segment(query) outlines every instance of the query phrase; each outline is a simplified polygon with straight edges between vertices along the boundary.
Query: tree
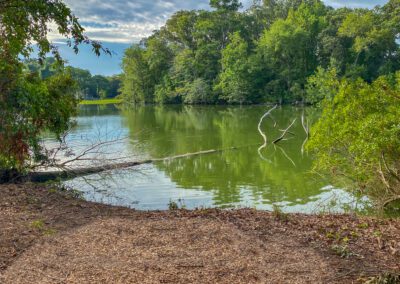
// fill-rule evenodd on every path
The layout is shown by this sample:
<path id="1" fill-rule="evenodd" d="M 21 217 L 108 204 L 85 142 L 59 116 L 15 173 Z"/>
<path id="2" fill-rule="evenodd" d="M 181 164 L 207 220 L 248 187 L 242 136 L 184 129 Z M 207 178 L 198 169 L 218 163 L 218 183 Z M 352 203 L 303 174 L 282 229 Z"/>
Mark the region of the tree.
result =
<path id="1" fill-rule="evenodd" d="M 225 12 L 228 11 L 237 11 L 240 7 L 241 9 L 242 5 L 239 0 L 210 0 L 210 5 L 211 7 Z"/>
<path id="2" fill-rule="evenodd" d="M 4 170 L 22 170 L 32 161 L 41 163 L 46 161 L 46 154 L 40 143 L 40 134 L 45 130 L 49 131 L 59 138 L 70 125 L 70 116 L 75 113 L 77 101 L 75 95 L 76 87 L 75 83 L 68 74 L 59 74 L 48 78 L 43 81 L 37 76 L 31 75 L 19 74 L 11 92 L 12 96 L 6 98 L 6 100 L 1 102 L 2 114 L 0 118 L 0 179 L 3 179 Z"/>
<path id="3" fill-rule="evenodd" d="M 91 85 L 92 81 L 91 82 L 92 76 L 90 72 L 91 71 L 81 69 L 79 68 L 69 66 L 65 68 L 66 72 L 70 74 L 73 79 L 77 84 L 79 95 L 80 98 L 84 98 L 86 99 L 90 98 L 90 93 L 93 88 Z"/>
<path id="4" fill-rule="evenodd" d="M 134 93 L 141 98 L 136 101 L 167 103 L 185 103 L 185 98 L 195 80 L 202 79 L 211 87 L 208 102 L 231 103 L 247 103 L 272 102 L 287 103 L 298 102 L 316 103 L 325 96 L 315 93 L 322 85 L 315 82 L 334 70 L 337 76 L 356 79 L 360 77 L 370 82 L 382 75 L 393 73 L 400 68 L 399 29 L 397 10 L 399 6 L 398 0 L 392 0 L 384 6 L 373 9 L 352 9 L 346 8 L 336 9 L 326 6 L 321 0 L 256 0 L 249 10 L 240 11 L 241 3 L 237 0 L 210 0 L 211 10 L 180 11 L 173 15 L 161 29 L 142 41 L 136 58 L 130 64 L 126 54 L 124 61 L 124 93 Z M 307 82 L 314 80 L 312 88 L 307 88 Z M 136 91 L 128 90 L 134 86 Z M 322 70 L 329 70 L 325 74 Z"/>
<path id="5" fill-rule="evenodd" d="M 281 102 L 287 100 L 289 96 L 293 100 L 303 100 L 303 92 L 307 77 L 312 75 L 318 65 L 317 52 L 317 37 L 319 33 L 325 25 L 324 18 L 326 11 L 322 3 L 315 1 L 314 5 L 301 4 L 297 10 L 290 10 L 288 17 L 284 20 L 280 19 L 274 22 L 270 29 L 265 31 L 258 44 L 258 51 L 274 74 L 273 78 L 267 84 L 266 88 L 272 93 L 275 98 Z"/>
<path id="6" fill-rule="evenodd" d="M 339 28 L 338 35 L 352 40 L 351 50 L 354 60 L 347 68 L 346 73 L 354 77 L 361 77 L 370 82 L 382 75 L 391 73 L 399 69 L 399 47 L 396 38 L 395 30 L 388 26 L 381 15 L 373 11 L 360 9 L 348 14 Z"/>
<path id="7" fill-rule="evenodd" d="M 112 76 L 107 78 L 109 82 L 109 85 L 107 94 L 107 98 L 114 98 L 118 96 L 119 95 L 119 91 L 121 87 L 121 75 L 114 75 Z"/>
<path id="8" fill-rule="evenodd" d="M 58 72 L 59 72 L 62 67 L 55 59 L 54 57 L 48 57 L 43 60 L 42 59 L 42 63 L 35 59 L 25 60 L 24 64 L 29 71 L 30 72 L 36 72 L 41 77 L 39 78 L 45 79 L 50 77 L 54 75 Z"/>
<path id="9" fill-rule="evenodd" d="M 23 170 L 30 160 L 45 160 L 45 154 L 39 144 L 39 134 L 46 129 L 52 132 L 58 137 L 70 126 L 70 117 L 73 113 L 74 108 L 70 106 L 77 104 L 74 97 L 74 85 L 70 77 L 64 74 L 41 81 L 38 75 L 24 73 L 20 56 L 28 58 L 33 49 L 32 44 L 37 45 L 39 58 L 42 62 L 48 52 L 52 52 L 55 58 L 61 62 L 61 58 L 56 48 L 48 39 L 49 23 L 54 23 L 59 34 L 67 39 L 68 44 L 78 53 L 78 44 L 84 43 L 91 44 L 95 53 L 99 55 L 102 50 L 109 54 L 98 42 L 91 41 L 83 35 L 84 30 L 68 7 L 61 0 L 33 0 L 29 1 L 13 0 L 2 0 L 0 4 L 0 111 L 0 176 L 7 172 L 17 170 Z"/>
<path id="10" fill-rule="evenodd" d="M 107 78 L 105 76 L 99 75 L 95 75 L 90 79 L 90 83 L 89 96 L 92 98 L 100 98 L 102 99 L 106 98 L 106 94 L 108 93 L 109 86 L 109 82 Z"/>
<path id="11" fill-rule="evenodd" d="M 48 40 L 47 35 L 49 30 L 48 23 L 52 22 L 56 25 L 56 29 L 60 35 L 66 37 L 69 45 L 73 47 L 74 51 L 78 52 L 78 44 L 85 43 L 91 44 L 95 53 L 99 55 L 102 50 L 109 53 L 109 51 L 102 48 L 101 44 L 95 41 L 92 41 L 84 35 L 84 30 L 77 19 L 72 13 L 70 9 L 60 0 L 34 0 L 30 1 L 12 0 L 4 0 L 0 2 L 0 33 L 2 40 L 0 43 L 0 54 L 8 56 L 9 60 L 16 60 L 21 53 L 24 57 L 28 57 L 33 50 L 32 43 L 34 41 L 39 51 L 39 58 L 44 59 L 48 52 L 52 52 L 54 56 L 57 60 L 62 60 L 56 47 Z M 5 60 L 6 56 L 1 58 Z"/>
<path id="12" fill-rule="evenodd" d="M 249 72 L 248 58 L 249 52 L 248 44 L 243 40 L 238 32 L 235 33 L 230 36 L 230 42 L 222 52 L 222 71 L 219 77 L 219 84 L 215 86 L 215 90 L 220 90 L 221 94 L 221 98 L 230 103 L 236 103 L 241 104 L 252 101 L 250 97 L 253 91 L 249 78 L 251 75 Z"/>
<path id="13" fill-rule="evenodd" d="M 360 79 L 353 81 L 345 78 L 338 83 L 338 91 L 335 97 L 325 99 L 323 103 L 323 111 L 320 119 L 312 129 L 310 141 L 308 147 L 316 156 L 315 168 L 319 170 L 325 170 L 344 181 L 347 186 L 357 191 L 370 196 L 381 205 L 386 205 L 390 200 L 400 199 L 400 95 L 400 71 L 396 75 L 382 76 L 371 84 Z"/>
<path id="14" fill-rule="evenodd" d="M 318 53 L 317 53 L 319 65 L 323 68 L 335 68 L 339 75 L 342 76 L 346 73 L 348 65 L 355 61 L 351 52 L 348 52 L 351 50 L 352 40 L 345 37 L 338 36 L 338 30 L 343 23 L 347 16 L 353 10 L 346 8 L 341 8 L 339 9 L 333 9 L 328 11 L 326 18 L 326 27 L 319 33 L 317 41 L 318 49 Z"/>
<path id="15" fill-rule="evenodd" d="M 204 79 L 198 78 L 193 81 L 193 83 L 189 84 L 186 86 L 187 90 L 187 93 L 184 98 L 184 102 L 188 104 L 203 104 L 212 103 L 214 99 L 210 94 L 211 93 L 211 89 L 209 85 Z"/>
<path id="16" fill-rule="evenodd" d="M 165 27 L 161 28 L 161 32 L 164 37 L 169 40 L 180 45 L 184 48 L 194 49 L 196 44 L 194 38 L 193 39 L 194 33 L 194 28 L 197 18 L 197 13 L 194 11 L 179 11 L 170 17 L 167 21 Z"/>
<path id="17" fill-rule="evenodd" d="M 174 58 L 170 69 L 168 75 L 165 76 L 160 84 L 156 86 L 156 98 L 157 102 L 164 103 L 181 103 L 186 95 L 188 91 L 188 87 L 195 79 L 199 77 L 199 73 L 195 64 L 195 60 L 194 53 L 192 50 L 185 48 L 177 53 Z"/>
<path id="18" fill-rule="evenodd" d="M 308 104 L 317 105 L 321 103 L 324 99 L 329 101 L 333 99 L 338 92 L 339 88 L 339 83 L 338 76 L 337 72 L 335 68 L 327 69 L 328 70 L 318 67 L 316 73 L 307 79 L 306 94 L 306 101 Z"/>
<path id="19" fill-rule="evenodd" d="M 151 80 L 150 68 L 145 58 L 145 50 L 141 46 L 137 45 L 133 45 L 125 51 L 124 58 L 123 57 L 122 67 L 124 71 L 122 79 L 121 96 L 128 102 L 132 103 L 149 102 L 153 101 L 154 97 L 154 85 Z"/>
<path id="20" fill-rule="evenodd" d="M 168 45 L 166 40 L 165 40 L 157 34 L 147 39 L 145 42 L 144 60 L 147 62 L 152 79 L 156 86 L 160 80 L 166 75 L 169 70 L 171 63 L 173 59 L 173 53 Z"/>
<path id="21" fill-rule="evenodd" d="M 387 4 L 382 7 L 382 15 L 388 28 L 392 29 L 393 33 L 394 34 L 395 34 L 396 39 L 399 40 L 400 36 L 400 1 L 398 0 L 389 0 Z"/>

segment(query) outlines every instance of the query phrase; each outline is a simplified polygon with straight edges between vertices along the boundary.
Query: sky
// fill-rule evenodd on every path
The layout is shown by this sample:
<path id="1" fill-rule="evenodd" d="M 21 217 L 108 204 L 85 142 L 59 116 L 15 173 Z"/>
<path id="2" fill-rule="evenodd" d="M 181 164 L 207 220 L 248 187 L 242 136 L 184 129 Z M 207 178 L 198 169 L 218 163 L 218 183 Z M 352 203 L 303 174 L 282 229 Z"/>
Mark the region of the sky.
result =
<path id="1" fill-rule="evenodd" d="M 73 66 L 89 70 L 92 74 L 111 75 L 121 73 L 120 63 L 124 50 L 132 44 L 149 35 L 155 30 L 163 26 L 168 18 L 175 12 L 181 10 L 208 9 L 209 0 L 98 0 L 63 0 L 78 18 L 86 31 L 86 35 L 92 39 L 101 41 L 103 45 L 113 51 L 113 56 L 102 55 L 99 59 L 92 53 L 90 48 L 82 46 L 78 55 L 75 55 L 71 49 L 67 47 L 57 34 L 50 34 L 51 40 L 58 46 L 63 57 Z M 368 8 L 385 4 L 388 0 L 324 0 L 325 3 L 335 8 L 344 6 L 351 7 L 359 7 Z M 253 0 L 242 0 L 244 8 L 248 8 Z"/>

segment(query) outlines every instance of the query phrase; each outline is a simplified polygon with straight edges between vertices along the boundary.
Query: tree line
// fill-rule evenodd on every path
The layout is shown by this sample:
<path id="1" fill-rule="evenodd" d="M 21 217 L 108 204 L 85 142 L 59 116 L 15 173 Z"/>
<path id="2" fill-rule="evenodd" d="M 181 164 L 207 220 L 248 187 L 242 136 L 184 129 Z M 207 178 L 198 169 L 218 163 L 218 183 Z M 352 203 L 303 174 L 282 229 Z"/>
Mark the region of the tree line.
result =
<path id="1" fill-rule="evenodd" d="M 372 9 L 352 9 L 346 8 L 334 9 L 317 0 L 256 0 L 250 8 L 244 11 L 240 9 L 243 5 L 237 0 L 210 0 L 211 10 L 180 11 L 174 14 L 164 26 L 138 44 L 134 44 L 125 51 L 122 64 L 123 68 L 121 93 L 125 101 L 135 103 L 166 103 L 211 104 L 217 103 L 244 104 L 274 102 L 284 103 L 303 102 L 313 103 L 321 98 L 307 92 L 307 87 L 310 76 L 321 74 L 323 70 L 335 70 L 335 75 L 341 78 L 361 78 L 369 83 L 381 76 L 395 72 L 400 67 L 399 38 L 399 0 L 391 0 L 386 5 Z"/>
<path id="2" fill-rule="evenodd" d="M 120 75 L 107 76 L 97 75 L 92 75 L 90 71 L 75 67 L 69 66 L 64 67 L 62 63 L 61 66 L 54 57 L 48 57 L 40 62 L 36 59 L 29 59 L 24 61 L 25 72 L 36 74 L 43 80 L 45 80 L 53 76 L 63 73 L 69 74 L 76 85 L 76 95 L 81 99 L 99 99 L 114 98 L 118 96 L 121 83 Z"/>

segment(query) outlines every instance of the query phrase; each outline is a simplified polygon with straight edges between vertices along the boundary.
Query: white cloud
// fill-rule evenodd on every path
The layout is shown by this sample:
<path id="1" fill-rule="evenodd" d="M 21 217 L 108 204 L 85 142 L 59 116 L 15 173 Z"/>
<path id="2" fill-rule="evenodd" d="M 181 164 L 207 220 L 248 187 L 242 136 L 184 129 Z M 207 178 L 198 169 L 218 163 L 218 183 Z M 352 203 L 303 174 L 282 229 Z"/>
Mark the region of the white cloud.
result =
<path id="1" fill-rule="evenodd" d="M 143 38 L 150 35 L 153 31 L 160 28 L 173 13 L 179 10 L 209 9 L 209 0 L 104 0 L 65 0 L 66 3 L 80 20 L 86 30 L 86 34 L 93 39 L 105 42 L 126 43 L 138 42 Z M 355 7 L 370 7 L 379 4 L 384 4 L 387 0 L 362 0 L 358 1 L 338 0 L 325 0 L 326 4 L 336 7 L 344 6 Z M 60 36 L 53 32 L 49 37 L 53 40 L 60 40 Z M 249 7 L 253 0 L 243 0 L 244 8 Z"/>
<path id="2" fill-rule="evenodd" d="M 389 1 L 387 0 L 339 0 L 325 0 L 324 2 L 329 5 L 336 8 L 346 6 L 344 7 L 357 8 L 371 8 L 377 5 L 383 5 Z"/>

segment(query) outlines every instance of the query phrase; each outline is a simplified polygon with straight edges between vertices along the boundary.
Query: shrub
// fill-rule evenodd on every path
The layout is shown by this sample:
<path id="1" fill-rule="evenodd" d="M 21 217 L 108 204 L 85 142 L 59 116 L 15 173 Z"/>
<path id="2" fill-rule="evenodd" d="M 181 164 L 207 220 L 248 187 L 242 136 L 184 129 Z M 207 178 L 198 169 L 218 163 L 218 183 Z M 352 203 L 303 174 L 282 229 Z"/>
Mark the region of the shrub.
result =
<path id="1" fill-rule="evenodd" d="M 338 94 L 332 99 L 324 99 L 323 104 L 323 110 L 321 118 L 312 129 L 311 136 L 308 146 L 316 155 L 315 170 L 329 170 L 333 176 L 339 178 L 352 188 L 373 197 L 381 205 L 385 205 L 392 201 L 400 198 L 400 71 L 396 75 L 384 76 L 370 84 L 360 79 L 355 81 L 343 80 L 339 83 Z"/>

